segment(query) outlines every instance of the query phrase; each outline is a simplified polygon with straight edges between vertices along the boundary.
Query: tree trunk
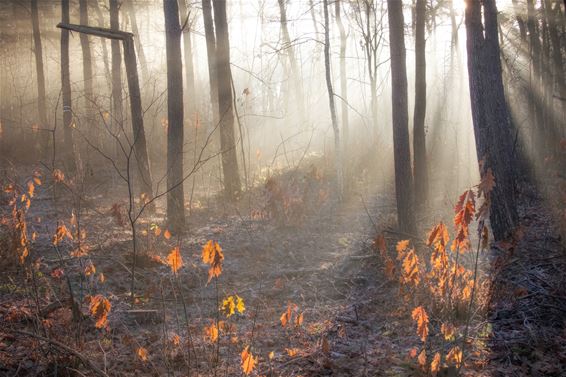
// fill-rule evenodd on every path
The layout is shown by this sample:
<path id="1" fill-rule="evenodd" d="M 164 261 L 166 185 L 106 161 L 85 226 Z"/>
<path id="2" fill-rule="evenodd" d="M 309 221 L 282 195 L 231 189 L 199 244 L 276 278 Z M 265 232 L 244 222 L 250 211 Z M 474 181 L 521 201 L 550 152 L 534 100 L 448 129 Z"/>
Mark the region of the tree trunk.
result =
<path id="1" fill-rule="evenodd" d="M 527 28 L 529 36 L 530 51 L 531 75 L 529 79 L 530 85 L 529 93 L 530 97 L 531 126 L 534 156 L 539 156 L 539 162 L 545 157 L 541 155 L 545 149 L 543 144 L 544 140 L 542 136 L 543 132 L 543 113 L 540 99 L 542 94 L 541 77 L 542 68 L 541 65 L 541 45 L 539 35 L 539 29 L 534 0 L 527 0 Z"/>
<path id="2" fill-rule="evenodd" d="M 137 67 L 137 62 L 133 38 L 128 38 L 123 40 L 124 54 L 125 63 L 129 92 L 133 134 L 133 146 L 138 170 L 141 187 L 141 193 L 146 195 L 147 198 L 152 198 L 152 179 L 147 148 L 143 119 L 143 112 L 141 102 L 141 97 Z"/>
<path id="3" fill-rule="evenodd" d="M 348 98 L 346 68 L 346 64 L 345 59 L 347 43 L 347 38 L 344 26 L 341 17 L 341 0 L 335 0 L 335 5 L 336 21 L 338 26 L 340 37 L 340 53 L 339 57 L 340 71 L 340 91 L 342 99 L 341 100 L 341 116 L 342 120 L 343 142 L 342 141 L 344 154 L 347 156 L 349 139 L 349 129 Z"/>
<path id="4" fill-rule="evenodd" d="M 483 5 L 477 0 L 466 0 L 465 21 L 466 25 L 469 80 L 472 114 L 478 159 L 483 162 L 484 169 L 491 169 L 496 179 L 496 184 L 491 194 L 490 221 L 495 240 L 501 240 L 507 237 L 514 229 L 518 222 L 518 218 L 515 200 L 515 172 L 517 164 L 513 156 L 509 117 L 503 89 L 497 22 L 497 10 L 494 0 L 483 0 Z M 485 24 L 482 24 L 482 5 Z"/>
<path id="5" fill-rule="evenodd" d="M 324 33 L 325 37 L 324 52 L 325 70 L 326 82 L 329 99 L 329 103 L 332 125 L 334 134 L 335 150 L 335 165 L 338 194 L 341 199 L 343 192 L 343 181 L 342 158 L 342 154 L 341 152 L 342 148 L 338 123 L 336 113 L 333 88 L 332 87 L 332 82 L 330 62 L 330 40 L 329 35 L 330 31 L 328 9 L 328 0 L 323 0 L 324 14 L 324 22 L 325 28 Z"/>
<path id="6" fill-rule="evenodd" d="M 142 72 L 142 76 L 145 83 L 148 80 L 149 76 L 149 70 L 148 72 L 147 62 L 142 44 L 140 38 L 137 21 L 135 9 L 133 2 L 133 0 L 124 0 L 127 9 L 128 15 L 130 19 L 132 31 L 134 35 L 135 48 L 139 56 L 139 61 Z"/>
<path id="7" fill-rule="evenodd" d="M 415 98 L 413 128 L 413 149 L 414 155 L 413 160 L 415 187 L 415 203 L 417 207 L 422 207 L 427 198 L 428 192 L 428 180 L 426 146 L 425 126 L 426 108 L 426 60 L 425 49 L 426 45 L 425 34 L 426 8 L 426 0 L 417 0 L 416 5 L 415 46 Z"/>
<path id="8" fill-rule="evenodd" d="M 88 35 L 82 33 L 79 35 L 83 61 L 83 75 L 84 85 L 85 107 L 87 118 L 87 134 L 94 136 L 92 128 L 91 129 L 93 109 L 93 73 L 90 43 Z M 80 16 L 80 24 L 87 26 L 89 25 L 88 6 L 88 0 L 79 0 Z"/>
<path id="9" fill-rule="evenodd" d="M 216 33 L 216 70 L 218 77 L 218 112 L 220 119 L 220 136 L 222 155 L 222 165 L 223 171 L 225 196 L 230 200 L 237 198 L 241 189 L 234 133 L 234 122 L 232 89 L 231 85 L 230 52 L 229 37 L 226 10 L 226 1 L 222 0 L 213 0 L 214 18 Z"/>
<path id="10" fill-rule="evenodd" d="M 69 30 L 61 29 L 61 71 L 62 93 L 63 116 L 64 138 L 63 158 L 66 166 L 71 174 L 76 174 L 80 165 L 80 161 L 78 158 L 78 150 L 76 146 L 74 138 L 72 104 L 71 94 L 70 71 L 69 42 Z M 62 23 L 69 23 L 70 18 L 69 11 L 69 0 L 61 0 L 62 12 Z"/>
<path id="11" fill-rule="evenodd" d="M 45 82 L 43 56 L 43 52 L 41 36 L 39 25 L 39 18 L 37 0 L 31 0 L 31 5 L 32 25 L 34 45 L 34 50 L 36 66 L 38 97 L 38 111 L 40 126 L 40 131 L 41 135 L 40 144 L 41 155 L 45 156 L 47 153 L 49 148 L 50 136 L 46 129 L 50 128 L 48 124 L 46 105 Z"/>
<path id="12" fill-rule="evenodd" d="M 211 0 L 202 0 L 202 5 L 203 17 L 205 32 L 205 37 L 207 50 L 208 68 L 211 100 L 212 108 L 212 116 L 213 128 L 217 126 L 218 122 L 218 88 L 216 68 L 216 39 L 212 14 Z"/>
<path id="13" fill-rule="evenodd" d="M 111 73 L 110 69 L 108 51 L 106 41 L 106 39 L 101 39 L 102 53 L 105 72 L 106 82 L 107 85 L 111 92 Z M 96 14 L 97 20 L 99 27 L 105 27 L 103 14 L 101 10 L 99 5 L 98 0 L 93 1 L 93 6 Z"/>
<path id="14" fill-rule="evenodd" d="M 398 219 L 398 225 L 401 231 L 413 234 L 416 233 L 415 218 L 413 204 L 413 183 L 408 126 L 408 103 L 405 42 L 404 41 L 404 20 L 402 6 L 402 2 L 397 0 L 388 0 L 389 35 L 391 63 L 392 93 L 393 135 L 394 151 L 395 183 Z"/>
<path id="15" fill-rule="evenodd" d="M 183 36 L 184 68 L 185 68 L 186 97 L 187 108 L 186 106 L 188 118 L 192 120 L 196 111 L 195 94 L 195 85 L 194 70 L 192 46 L 191 33 L 191 23 L 189 19 L 190 12 L 184 0 L 178 0 L 181 24 L 185 28 L 182 30 Z"/>
<path id="16" fill-rule="evenodd" d="M 181 47 L 181 28 L 179 20 L 179 12 L 177 0 L 163 0 L 165 24 L 167 65 L 167 93 L 168 115 L 167 142 L 167 216 L 169 227 L 175 232 L 180 232 L 185 228 L 183 175 L 183 145 L 184 141 L 183 112 L 183 81 Z"/>
<path id="17" fill-rule="evenodd" d="M 112 64 L 112 69 L 111 73 L 112 77 L 112 130 L 118 139 L 124 130 L 123 119 L 122 78 L 121 64 L 122 60 L 120 42 L 119 40 L 112 39 L 111 42 Z M 110 0 L 110 26 L 112 30 L 119 30 L 119 9 L 118 0 Z M 118 140 L 116 140 L 115 151 L 116 157 L 120 156 L 121 150 Z"/>
<path id="18" fill-rule="evenodd" d="M 301 83 L 301 77 L 297 63 L 294 47 L 291 41 L 289 31 L 288 31 L 286 10 L 285 5 L 285 0 L 278 0 L 280 15 L 280 22 L 284 45 L 287 52 L 291 71 L 291 81 L 294 88 L 294 92 L 293 94 L 296 99 L 297 110 L 301 127 L 304 127 L 306 122 L 306 116 L 303 89 Z"/>

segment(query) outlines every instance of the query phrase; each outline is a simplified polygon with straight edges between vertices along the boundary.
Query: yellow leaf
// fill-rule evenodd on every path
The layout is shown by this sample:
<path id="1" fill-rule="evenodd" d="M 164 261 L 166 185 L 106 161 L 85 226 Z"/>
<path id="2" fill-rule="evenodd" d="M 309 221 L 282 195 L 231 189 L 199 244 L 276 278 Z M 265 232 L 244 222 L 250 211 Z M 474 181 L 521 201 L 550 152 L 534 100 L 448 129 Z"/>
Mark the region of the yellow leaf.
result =
<path id="1" fill-rule="evenodd" d="M 141 361 L 146 362 L 148 359 L 148 350 L 143 347 L 139 347 L 137 350 L 137 355 Z"/>
<path id="2" fill-rule="evenodd" d="M 275 356 L 274 351 L 271 351 L 268 356 L 269 360 L 273 360 L 274 356 Z"/>
<path id="3" fill-rule="evenodd" d="M 460 348 L 461 347 L 456 346 L 450 350 L 446 356 L 446 361 L 449 363 L 455 364 L 457 368 L 458 367 L 459 367 L 462 361 L 462 352 Z"/>
<path id="4" fill-rule="evenodd" d="M 168 265 L 170 266 L 173 273 L 176 274 L 179 269 L 183 266 L 183 262 L 179 247 L 178 246 L 174 248 L 173 248 L 168 256 L 166 260 Z"/>
<path id="5" fill-rule="evenodd" d="M 240 296 L 236 295 L 236 302 L 237 300 L 236 309 L 241 315 L 246 310 L 244 301 Z"/>
<path id="6" fill-rule="evenodd" d="M 412 319 L 417 322 L 417 333 L 423 342 L 425 341 L 428 335 L 428 327 L 429 319 L 425 309 L 421 306 L 420 306 L 413 309 L 412 314 Z"/>
<path id="7" fill-rule="evenodd" d="M 255 358 L 253 355 L 249 350 L 249 346 L 246 346 L 242 352 L 241 355 L 241 365 L 243 372 L 247 375 L 249 375 L 254 369 L 256 365 L 258 360 L 257 355 Z"/>
<path id="8" fill-rule="evenodd" d="M 231 316 L 235 313 L 236 305 L 234 301 L 234 296 L 230 296 L 223 300 L 223 301 L 221 309 L 227 317 Z"/>

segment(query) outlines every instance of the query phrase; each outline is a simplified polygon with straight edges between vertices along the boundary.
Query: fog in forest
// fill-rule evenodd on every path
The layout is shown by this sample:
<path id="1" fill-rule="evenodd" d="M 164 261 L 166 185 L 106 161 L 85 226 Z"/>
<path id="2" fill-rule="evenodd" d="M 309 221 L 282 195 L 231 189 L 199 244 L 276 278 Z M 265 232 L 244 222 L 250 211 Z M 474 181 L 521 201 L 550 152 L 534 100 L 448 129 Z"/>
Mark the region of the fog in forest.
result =
<path id="1" fill-rule="evenodd" d="M 259 376 L 474 375 L 559 375 L 566 372 L 564 353 L 564 281 L 566 221 L 566 2 L 551 0 L 1 0 L 0 11 L 0 253 L 5 276 L 0 279 L 0 375 L 255 375 Z M 27 356 L 18 347 L 33 349 Z"/>

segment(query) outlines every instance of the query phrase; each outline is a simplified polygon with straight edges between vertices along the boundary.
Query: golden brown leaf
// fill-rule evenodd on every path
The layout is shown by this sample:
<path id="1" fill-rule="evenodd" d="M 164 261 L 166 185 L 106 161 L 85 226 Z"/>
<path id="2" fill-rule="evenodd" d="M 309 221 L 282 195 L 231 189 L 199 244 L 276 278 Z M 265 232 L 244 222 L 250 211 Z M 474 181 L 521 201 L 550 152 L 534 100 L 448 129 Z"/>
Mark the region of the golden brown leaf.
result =
<path id="1" fill-rule="evenodd" d="M 208 340 L 210 340 L 210 342 L 214 343 L 218 340 L 219 330 L 215 323 L 211 322 L 210 326 L 205 326 L 205 335 Z"/>
<path id="2" fill-rule="evenodd" d="M 218 277 L 222 272 L 222 264 L 224 257 L 222 250 L 219 244 L 215 241 L 209 240 L 203 248 L 202 253 L 202 258 L 203 262 L 209 265 L 208 278 L 208 284 L 213 277 Z"/>
<path id="3" fill-rule="evenodd" d="M 104 296 L 100 295 L 95 296 L 90 298 L 90 303 L 89 310 L 90 314 L 94 317 L 96 321 L 95 326 L 97 328 L 104 328 L 107 324 L 107 317 L 111 309 L 111 305 L 109 301 Z"/>
<path id="4" fill-rule="evenodd" d="M 440 353 L 436 352 L 433 359 L 431 363 L 431 372 L 433 376 L 436 376 L 440 368 L 441 357 Z"/>
<path id="5" fill-rule="evenodd" d="M 425 342 L 429 332 L 428 327 L 429 319 L 428 315 L 425 309 L 421 306 L 417 306 L 419 307 L 414 308 L 412 312 L 412 319 L 417 322 L 417 333 L 423 342 Z"/>
<path id="6" fill-rule="evenodd" d="M 253 371 L 257 363 L 258 359 L 258 358 L 253 356 L 253 355 L 249 350 L 249 346 L 246 346 L 242 352 L 241 355 L 241 365 L 243 373 L 247 374 L 248 375 Z"/>
<path id="7" fill-rule="evenodd" d="M 137 355 L 141 361 L 146 362 L 148 359 L 148 350 L 143 347 L 139 347 L 137 350 Z"/>
<path id="8" fill-rule="evenodd" d="M 446 362 L 453 364 L 457 367 L 459 367 L 462 361 L 462 352 L 460 348 L 461 347 L 455 346 L 450 350 L 446 356 Z"/>
<path id="9" fill-rule="evenodd" d="M 402 240 L 398 242 L 396 246 L 396 250 L 399 254 L 400 253 L 404 251 L 408 248 L 410 240 Z"/>
<path id="10" fill-rule="evenodd" d="M 423 349 L 420 353 L 417 359 L 419 366 L 424 369 L 426 366 L 426 352 L 424 348 Z"/>

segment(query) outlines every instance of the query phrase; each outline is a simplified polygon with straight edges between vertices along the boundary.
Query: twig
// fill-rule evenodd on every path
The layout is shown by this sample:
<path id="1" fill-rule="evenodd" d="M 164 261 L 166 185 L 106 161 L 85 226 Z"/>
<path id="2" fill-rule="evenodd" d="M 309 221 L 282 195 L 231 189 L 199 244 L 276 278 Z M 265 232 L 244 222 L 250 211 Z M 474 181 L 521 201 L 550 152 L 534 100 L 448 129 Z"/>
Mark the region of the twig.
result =
<path id="1" fill-rule="evenodd" d="M 98 375 L 104 377 L 109 377 L 105 372 L 100 369 L 84 355 L 60 342 L 52 339 L 45 338 L 45 337 L 21 330 L 8 330 L 15 333 L 32 337 L 49 343 L 75 356 L 81 360 L 84 365 L 88 367 Z"/>

